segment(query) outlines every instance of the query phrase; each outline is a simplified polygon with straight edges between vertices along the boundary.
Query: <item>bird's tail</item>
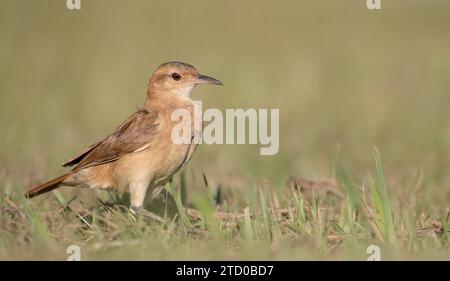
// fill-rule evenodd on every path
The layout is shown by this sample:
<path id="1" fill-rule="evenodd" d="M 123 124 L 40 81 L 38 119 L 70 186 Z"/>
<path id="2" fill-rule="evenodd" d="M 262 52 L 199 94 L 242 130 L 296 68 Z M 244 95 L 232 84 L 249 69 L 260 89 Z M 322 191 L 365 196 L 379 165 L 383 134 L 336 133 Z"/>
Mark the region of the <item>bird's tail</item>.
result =
<path id="1" fill-rule="evenodd" d="M 73 173 L 68 173 L 53 179 L 47 182 L 34 187 L 27 191 L 24 195 L 27 198 L 31 198 L 41 194 L 44 193 L 48 192 L 59 187 L 63 181 L 69 177 Z"/>

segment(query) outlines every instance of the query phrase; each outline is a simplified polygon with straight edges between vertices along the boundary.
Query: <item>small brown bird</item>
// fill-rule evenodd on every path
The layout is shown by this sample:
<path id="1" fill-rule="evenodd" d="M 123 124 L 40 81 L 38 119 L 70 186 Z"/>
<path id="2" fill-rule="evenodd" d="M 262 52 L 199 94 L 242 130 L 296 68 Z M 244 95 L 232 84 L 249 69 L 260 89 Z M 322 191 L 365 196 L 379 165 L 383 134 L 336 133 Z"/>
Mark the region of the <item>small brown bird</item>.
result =
<path id="1" fill-rule="evenodd" d="M 196 142 L 177 144 L 172 141 L 171 134 L 173 127 L 177 124 L 171 120 L 171 113 L 178 109 L 187 109 L 191 115 L 189 128 L 200 128 L 194 122 L 201 122 L 201 118 L 194 118 L 194 104 L 189 95 L 197 84 L 209 84 L 224 85 L 218 80 L 201 74 L 190 64 L 179 62 L 169 62 L 160 65 L 150 78 L 146 100 L 143 108 L 134 113 L 111 134 L 102 140 L 88 147 L 85 151 L 63 164 L 64 167 L 74 166 L 70 172 L 30 189 L 25 193 L 25 197 L 30 198 L 62 186 L 77 186 L 95 188 L 111 188 L 122 192 L 129 191 L 131 201 L 131 210 L 135 212 L 144 211 L 143 205 L 147 190 L 161 190 L 175 173 L 183 167 L 191 158 L 197 147 Z M 199 131 L 192 130 L 192 140 Z"/>

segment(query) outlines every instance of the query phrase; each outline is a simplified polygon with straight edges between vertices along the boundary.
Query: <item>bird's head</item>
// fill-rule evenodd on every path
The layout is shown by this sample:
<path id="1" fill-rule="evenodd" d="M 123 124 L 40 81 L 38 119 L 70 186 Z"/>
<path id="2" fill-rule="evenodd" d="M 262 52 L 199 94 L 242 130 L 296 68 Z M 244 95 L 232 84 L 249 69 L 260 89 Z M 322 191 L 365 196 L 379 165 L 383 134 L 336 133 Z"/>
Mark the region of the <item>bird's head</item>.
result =
<path id="1" fill-rule="evenodd" d="M 199 73 L 196 68 L 189 64 L 181 62 L 168 62 L 159 66 L 149 79 L 149 96 L 157 93 L 172 94 L 184 97 L 189 97 L 196 85 L 201 84 L 208 84 L 223 85 L 222 82 L 216 79 Z"/>

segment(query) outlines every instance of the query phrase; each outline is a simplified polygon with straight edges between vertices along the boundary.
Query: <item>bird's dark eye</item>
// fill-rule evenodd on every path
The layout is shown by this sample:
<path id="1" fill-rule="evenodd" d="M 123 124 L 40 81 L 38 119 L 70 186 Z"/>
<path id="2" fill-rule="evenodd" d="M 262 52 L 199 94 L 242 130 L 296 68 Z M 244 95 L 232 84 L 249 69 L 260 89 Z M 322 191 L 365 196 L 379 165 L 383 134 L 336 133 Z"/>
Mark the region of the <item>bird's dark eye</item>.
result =
<path id="1" fill-rule="evenodd" d="M 177 73 L 174 73 L 171 75 L 172 79 L 173 79 L 177 81 L 179 81 L 181 79 L 181 75 Z"/>

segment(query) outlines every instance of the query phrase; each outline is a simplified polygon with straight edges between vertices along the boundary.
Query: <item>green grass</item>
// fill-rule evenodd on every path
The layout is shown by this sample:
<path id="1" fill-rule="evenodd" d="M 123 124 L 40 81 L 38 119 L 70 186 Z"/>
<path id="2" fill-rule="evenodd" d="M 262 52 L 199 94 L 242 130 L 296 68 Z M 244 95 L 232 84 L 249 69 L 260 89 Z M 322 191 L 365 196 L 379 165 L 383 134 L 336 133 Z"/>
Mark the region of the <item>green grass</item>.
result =
<path id="1" fill-rule="evenodd" d="M 365 249 L 372 244 L 381 246 L 383 259 L 446 258 L 449 244 L 448 217 L 434 217 L 427 213 L 416 214 L 413 207 L 408 212 L 396 216 L 391 207 L 393 196 L 389 194 L 379 153 L 375 150 L 374 169 L 361 184 L 354 184 L 355 180 L 349 176 L 350 172 L 340 167 L 337 188 L 342 189 L 343 197 L 331 192 L 321 192 L 318 186 L 308 190 L 287 187 L 277 190 L 263 186 L 255 187 L 256 198 L 251 198 L 253 202 L 244 200 L 227 212 L 222 205 L 212 202 L 207 192 L 195 194 L 192 201 L 181 202 L 181 185 L 174 182 L 166 187 L 170 196 L 164 193 L 149 203 L 151 205 L 158 201 L 167 207 L 155 211 L 166 220 L 162 223 L 143 217 L 135 217 L 129 214 L 128 207 L 121 202 L 121 194 L 108 202 L 100 199 L 91 206 L 79 197 L 69 201 L 58 191 L 34 201 L 24 200 L 20 194 L 3 195 L 0 212 L 1 216 L 0 251 L 2 259 L 65 259 L 65 247 L 73 244 L 82 247 L 82 259 L 289 259 L 366 259 Z M 222 199 L 230 202 L 243 195 L 236 192 Z M 412 222 L 412 229 L 408 232 L 404 226 Z M 312 191 L 312 196 L 308 197 L 305 193 Z M 370 188 L 363 188 L 366 183 Z"/>
<path id="2" fill-rule="evenodd" d="M 0 259 L 67 259 L 66 248 L 73 244 L 81 246 L 81 259 L 300 259 L 365 260 L 367 246 L 380 245 L 382 259 L 449 259 L 450 133 L 448 106 L 450 102 L 449 3 L 442 1 L 397 0 L 383 2 L 382 11 L 368 11 L 363 1 L 259 1 L 158 1 L 136 0 L 128 5 L 119 0 L 82 1 L 82 11 L 66 11 L 63 1 L 3 0 L 0 11 L 0 177 Z M 109 133 L 144 101 L 148 77 L 159 64 L 170 60 L 180 60 L 193 64 L 202 72 L 224 81 L 224 87 L 198 87 L 192 97 L 203 101 L 203 108 L 278 108 L 280 112 L 280 151 L 275 156 L 260 156 L 257 145 L 200 145 L 191 161 L 158 198 L 147 200 L 146 208 L 164 218 L 164 224 L 145 218 L 134 218 L 128 213 L 129 195 L 78 189 L 63 188 L 28 201 L 22 195 L 27 188 L 64 172 L 60 163 Z"/>

